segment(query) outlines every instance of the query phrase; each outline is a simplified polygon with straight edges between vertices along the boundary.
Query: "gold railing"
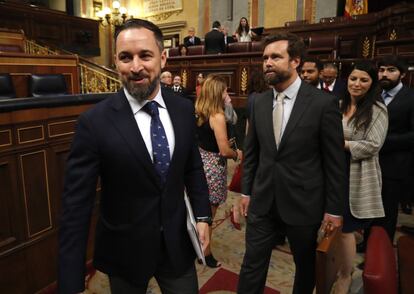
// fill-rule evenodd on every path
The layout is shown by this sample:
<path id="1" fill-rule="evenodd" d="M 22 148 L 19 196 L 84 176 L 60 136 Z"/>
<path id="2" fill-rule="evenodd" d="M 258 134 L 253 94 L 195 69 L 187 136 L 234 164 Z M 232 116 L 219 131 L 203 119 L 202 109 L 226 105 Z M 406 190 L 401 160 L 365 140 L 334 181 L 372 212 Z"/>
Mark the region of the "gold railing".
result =
<path id="1" fill-rule="evenodd" d="M 121 88 L 121 84 L 118 78 L 112 77 L 92 68 L 83 63 L 80 63 L 81 87 L 82 94 L 89 93 L 117 92 Z"/>
<path id="2" fill-rule="evenodd" d="M 82 57 L 78 56 L 80 76 L 81 93 L 83 94 L 90 93 L 117 92 L 121 87 L 121 83 L 116 72 L 96 64 Z M 75 55 L 68 51 L 46 46 L 40 45 L 35 42 L 30 40 L 25 40 L 25 53 L 29 54 L 48 55 L 53 55 L 64 54 Z"/>

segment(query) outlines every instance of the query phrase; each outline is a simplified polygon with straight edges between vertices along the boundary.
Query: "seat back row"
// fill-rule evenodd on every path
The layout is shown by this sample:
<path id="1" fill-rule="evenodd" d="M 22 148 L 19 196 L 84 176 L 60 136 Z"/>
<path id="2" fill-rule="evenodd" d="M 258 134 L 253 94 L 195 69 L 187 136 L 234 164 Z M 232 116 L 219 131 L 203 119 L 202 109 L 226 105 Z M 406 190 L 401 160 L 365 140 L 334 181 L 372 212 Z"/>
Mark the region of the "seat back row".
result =
<path id="1" fill-rule="evenodd" d="M 47 96 L 58 95 L 62 95 L 67 94 L 67 87 L 65 79 L 62 74 L 32 74 L 28 80 L 29 96 L 34 97 Z M 0 74 L 0 99 L 8 99 L 16 97 L 16 93 L 12 78 L 10 74 Z"/>

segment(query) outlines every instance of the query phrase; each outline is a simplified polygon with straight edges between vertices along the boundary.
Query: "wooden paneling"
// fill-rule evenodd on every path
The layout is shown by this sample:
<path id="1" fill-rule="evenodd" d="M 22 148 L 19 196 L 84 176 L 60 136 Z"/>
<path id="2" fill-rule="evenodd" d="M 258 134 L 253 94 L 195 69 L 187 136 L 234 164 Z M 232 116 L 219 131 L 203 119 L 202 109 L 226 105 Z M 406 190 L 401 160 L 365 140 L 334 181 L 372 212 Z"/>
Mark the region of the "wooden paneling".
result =
<path id="1" fill-rule="evenodd" d="M 99 22 L 91 19 L 70 16 L 63 12 L 24 4 L 12 3 L 8 1 L 0 1 L 0 27 L 12 29 L 23 29 L 27 38 L 41 43 L 42 42 L 50 43 L 64 49 L 66 49 L 84 56 L 100 56 L 99 41 Z"/>
<path id="2" fill-rule="evenodd" d="M 5 53 L 0 53 L 0 73 L 10 73 L 14 84 L 17 97 L 27 97 L 29 92 L 28 89 L 28 81 L 31 74 L 63 74 L 65 78 L 69 95 L 70 94 L 78 94 L 80 91 L 78 69 L 78 60 L 76 56 L 60 55 L 32 55 L 20 53 L 12 53 L 9 52 Z"/>
<path id="3" fill-rule="evenodd" d="M 23 193 L 25 204 L 27 231 L 28 237 L 31 238 L 48 230 L 52 229 L 51 211 L 50 204 L 49 181 L 49 177 L 47 169 L 47 165 L 46 150 L 33 151 L 35 152 L 24 153 L 20 155 L 20 165 Z"/>
<path id="4" fill-rule="evenodd" d="M 99 99 L 92 100 L 88 103 L 80 105 L 74 105 L 73 100 L 77 103 L 82 100 L 82 96 L 67 97 L 69 105 L 60 105 L 53 102 L 59 97 L 16 99 L 11 110 L 5 111 L 5 102 L 0 100 L 0 284 L 0 293 L 35 293 L 56 281 L 57 272 L 57 257 L 58 231 L 61 208 L 61 198 L 66 160 L 69 152 L 75 125 L 78 115 L 89 108 L 95 103 L 102 100 L 103 95 L 97 95 Z M 94 210 L 91 226 L 90 243 L 87 250 L 87 256 L 88 260 L 92 258 L 94 233 L 97 216 L 97 209 Z M 42 101 L 52 101 L 53 106 L 46 104 Z M 25 106 L 24 103 L 30 103 L 31 107 Z M 41 99 L 40 106 L 35 104 Z"/>

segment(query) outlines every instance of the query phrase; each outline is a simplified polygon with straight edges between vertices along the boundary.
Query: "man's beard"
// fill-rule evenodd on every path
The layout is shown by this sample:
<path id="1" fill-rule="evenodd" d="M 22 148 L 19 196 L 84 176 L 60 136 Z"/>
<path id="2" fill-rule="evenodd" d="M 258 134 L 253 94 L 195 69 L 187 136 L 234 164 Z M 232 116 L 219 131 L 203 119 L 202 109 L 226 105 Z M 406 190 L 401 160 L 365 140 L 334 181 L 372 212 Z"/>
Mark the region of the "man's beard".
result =
<path id="1" fill-rule="evenodd" d="M 319 79 L 314 80 L 310 79 L 304 79 L 302 80 L 309 84 L 313 86 L 317 87 L 319 83 Z"/>
<path id="2" fill-rule="evenodd" d="M 386 78 L 382 78 L 379 82 L 383 90 L 387 91 L 392 89 L 400 83 L 401 77 L 398 78 L 398 79 L 394 81 Z"/>
<path id="3" fill-rule="evenodd" d="M 288 80 L 292 75 L 290 71 L 284 71 L 270 70 L 270 69 L 265 71 L 264 79 L 268 84 L 273 86 Z M 274 74 L 270 76 L 269 76 L 265 74 L 269 72 L 271 72 Z"/>
<path id="4" fill-rule="evenodd" d="M 129 94 L 139 102 L 143 102 L 144 101 L 153 93 L 160 81 L 159 77 L 156 78 L 147 85 L 138 85 L 134 83 L 134 79 L 135 80 L 139 78 L 146 78 L 150 79 L 150 77 L 146 75 L 142 74 L 132 74 L 127 77 L 127 79 L 122 79 L 122 83 L 123 85 L 127 90 Z"/>

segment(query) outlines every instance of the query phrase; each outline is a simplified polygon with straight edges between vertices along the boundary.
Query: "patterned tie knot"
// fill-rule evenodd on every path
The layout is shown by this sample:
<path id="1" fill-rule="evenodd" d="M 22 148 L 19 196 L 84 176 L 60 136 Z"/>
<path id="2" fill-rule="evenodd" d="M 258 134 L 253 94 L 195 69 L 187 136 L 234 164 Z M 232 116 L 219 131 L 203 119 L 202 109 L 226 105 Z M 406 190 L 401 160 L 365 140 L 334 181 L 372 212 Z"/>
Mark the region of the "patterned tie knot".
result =
<path id="1" fill-rule="evenodd" d="M 391 96 L 388 92 L 384 92 L 383 91 L 382 96 L 384 100 L 387 98 L 391 97 Z"/>
<path id="2" fill-rule="evenodd" d="M 160 115 L 159 114 L 158 105 L 158 103 L 154 101 L 149 101 L 144 105 L 144 109 L 151 117 Z"/>

